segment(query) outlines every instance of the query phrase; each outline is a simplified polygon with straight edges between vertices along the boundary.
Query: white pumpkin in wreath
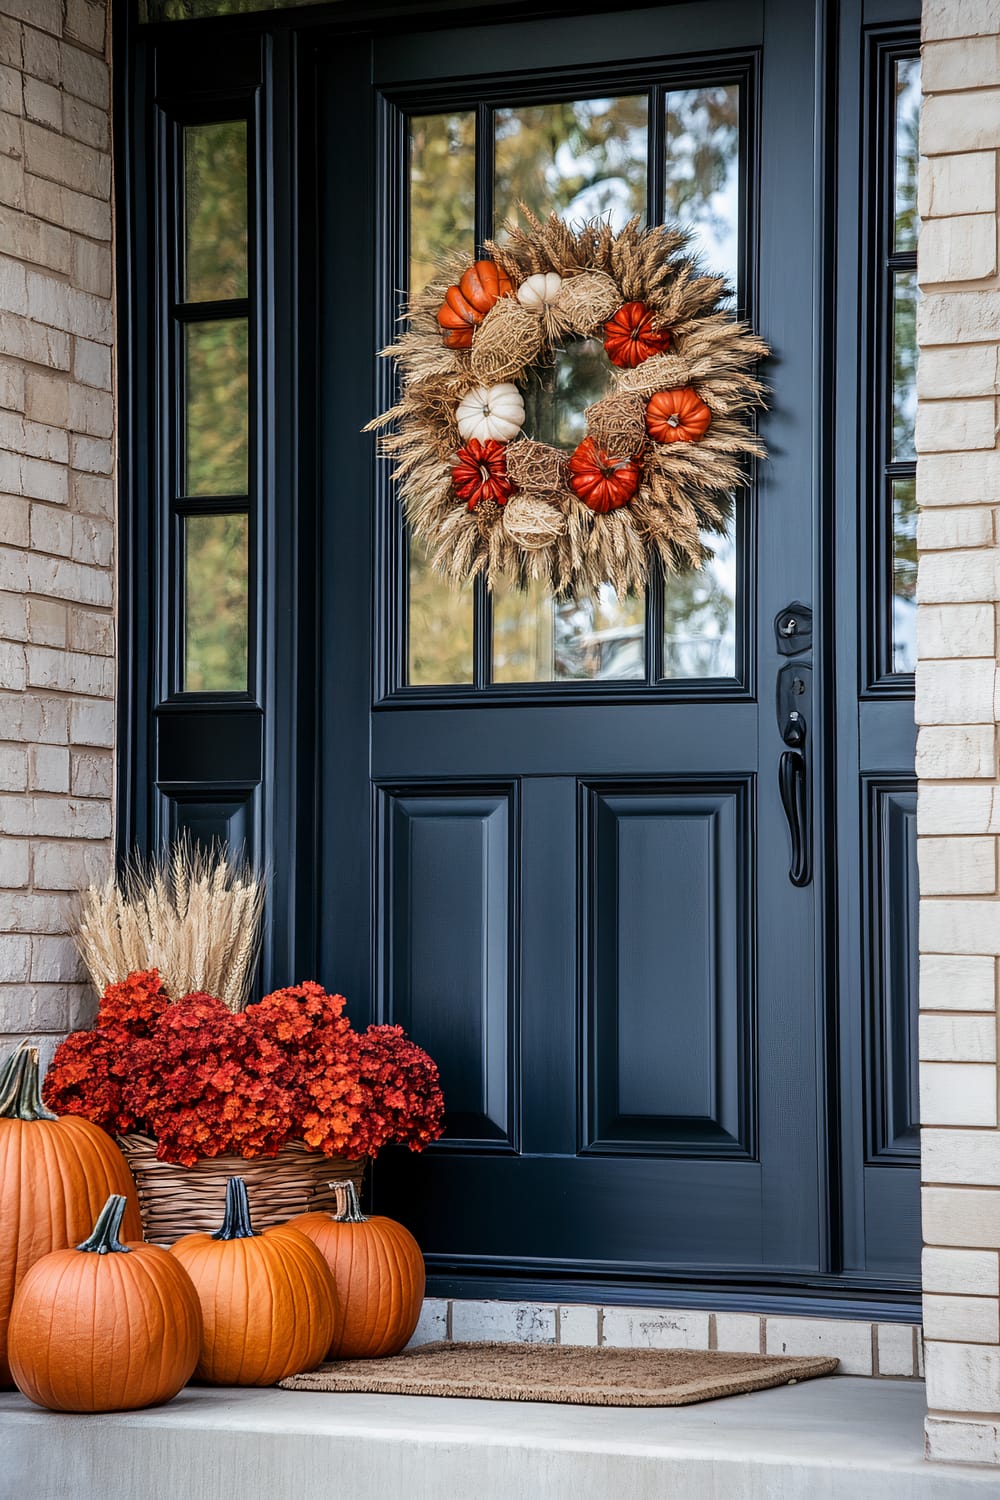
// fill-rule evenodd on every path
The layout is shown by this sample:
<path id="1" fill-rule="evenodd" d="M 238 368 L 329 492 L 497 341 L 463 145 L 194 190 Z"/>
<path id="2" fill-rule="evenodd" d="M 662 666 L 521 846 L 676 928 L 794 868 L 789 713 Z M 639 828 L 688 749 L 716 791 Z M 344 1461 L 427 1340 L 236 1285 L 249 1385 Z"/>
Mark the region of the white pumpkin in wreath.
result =
<path id="1" fill-rule="evenodd" d="M 518 288 L 516 294 L 518 302 L 530 312 L 541 313 L 557 301 L 563 284 L 562 277 L 553 271 L 529 275 Z"/>
<path id="2" fill-rule="evenodd" d="M 469 440 L 509 442 L 521 430 L 525 417 L 524 402 L 515 384 L 507 382 L 488 386 L 476 386 L 459 403 L 456 414 L 459 433 L 464 442 Z"/>

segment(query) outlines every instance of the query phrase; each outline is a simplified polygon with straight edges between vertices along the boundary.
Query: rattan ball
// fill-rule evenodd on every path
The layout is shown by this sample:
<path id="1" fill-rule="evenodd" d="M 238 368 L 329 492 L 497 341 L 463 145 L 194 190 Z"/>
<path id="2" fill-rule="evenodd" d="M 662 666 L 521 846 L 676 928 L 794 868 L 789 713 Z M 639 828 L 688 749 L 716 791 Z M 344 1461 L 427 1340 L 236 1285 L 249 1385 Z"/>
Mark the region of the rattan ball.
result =
<path id="1" fill-rule="evenodd" d="M 544 332 L 540 320 L 511 297 L 503 297 L 493 306 L 475 332 L 469 365 L 476 379 L 488 385 L 507 381 L 522 374 L 539 356 L 544 342 Z"/>
<path id="2" fill-rule="evenodd" d="M 514 543 L 529 552 L 544 549 L 565 532 L 567 524 L 566 517 L 558 506 L 559 496 L 548 497 L 536 493 L 516 495 L 504 507 L 503 524 L 506 535 Z"/>
<path id="3" fill-rule="evenodd" d="M 642 396 L 631 394 L 614 394 L 586 409 L 589 436 L 605 451 L 635 455 L 641 452 L 646 442 L 645 410 L 646 402 Z"/>
<path id="4" fill-rule="evenodd" d="M 603 271 L 589 271 L 564 280 L 557 303 L 551 309 L 553 320 L 564 330 L 583 336 L 594 334 L 613 314 L 625 300 L 616 282 Z"/>
<path id="5" fill-rule="evenodd" d="M 566 454 L 558 449 L 532 439 L 522 438 L 509 444 L 506 451 L 506 461 L 507 475 L 520 492 L 555 492 L 566 487 Z"/>

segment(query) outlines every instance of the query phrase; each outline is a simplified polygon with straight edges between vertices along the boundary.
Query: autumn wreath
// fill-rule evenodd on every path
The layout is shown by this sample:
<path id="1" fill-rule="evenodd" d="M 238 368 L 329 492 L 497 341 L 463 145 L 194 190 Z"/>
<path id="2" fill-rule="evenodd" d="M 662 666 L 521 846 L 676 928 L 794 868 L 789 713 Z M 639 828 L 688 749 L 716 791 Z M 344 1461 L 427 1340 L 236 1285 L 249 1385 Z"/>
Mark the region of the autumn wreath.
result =
<path id="1" fill-rule="evenodd" d="M 503 576 L 519 585 L 540 577 L 558 594 L 595 591 L 605 581 L 624 594 L 642 588 L 655 554 L 670 573 L 698 568 L 712 555 L 703 536 L 726 531 L 734 489 L 747 482 L 746 458 L 765 452 L 749 415 L 762 402 L 763 386 L 751 371 L 768 347 L 726 307 L 726 280 L 703 273 L 689 253 L 687 232 L 674 227 L 642 228 L 635 219 L 617 233 L 603 220 L 572 228 L 554 215 L 544 224 L 522 209 L 527 228 L 514 227 L 475 264 L 454 260 L 410 302 L 406 328 L 389 350 L 402 374 L 399 401 L 368 426 L 384 430 L 383 450 L 395 460 L 396 477 L 414 533 L 428 545 L 436 570 L 457 583 L 483 573 L 492 587 Z M 586 408 L 587 434 L 572 453 L 532 436 L 526 428 L 525 395 L 571 342 L 593 340 L 609 361 L 610 393 Z"/>

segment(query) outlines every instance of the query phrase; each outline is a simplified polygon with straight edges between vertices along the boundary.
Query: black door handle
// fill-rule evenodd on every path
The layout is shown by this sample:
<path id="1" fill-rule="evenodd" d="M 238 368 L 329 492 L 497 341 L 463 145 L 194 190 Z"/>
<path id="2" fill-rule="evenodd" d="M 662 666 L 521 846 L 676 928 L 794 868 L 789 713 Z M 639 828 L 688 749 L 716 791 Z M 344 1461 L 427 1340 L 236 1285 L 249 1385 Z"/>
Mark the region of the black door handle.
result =
<path id="1" fill-rule="evenodd" d="M 811 881 L 811 853 L 810 849 L 807 762 L 804 750 L 806 735 L 805 722 L 799 714 L 793 712 L 789 717 L 783 736 L 785 743 L 791 747 L 781 753 L 778 771 L 779 793 L 789 829 L 791 844 L 789 879 L 795 887 L 803 887 Z"/>

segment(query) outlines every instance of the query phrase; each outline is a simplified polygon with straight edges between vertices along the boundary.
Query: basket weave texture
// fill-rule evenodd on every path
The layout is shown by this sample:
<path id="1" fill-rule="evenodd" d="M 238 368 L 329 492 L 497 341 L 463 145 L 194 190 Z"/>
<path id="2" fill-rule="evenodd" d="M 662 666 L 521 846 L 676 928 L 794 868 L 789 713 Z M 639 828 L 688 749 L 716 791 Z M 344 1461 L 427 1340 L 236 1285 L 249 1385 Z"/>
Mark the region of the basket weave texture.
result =
<path id="1" fill-rule="evenodd" d="M 192 1232 L 215 1232 L 223 1221 L 227 1182 L 233 1175 L 245 1179 L 253 1225 L 258 1232 L 311 1211 L 333 1211 L 337 1205 L 333 1184 L 352 1180 L 359 1191 L 368 1159 L 329 1158 L 299 1142 L 290 1142 L 274 1158 L 249 1160 L 231 1154 L 204 1158 L 190 1168 L 156 1158 L 156 1140 L 136 1132 L 117 1137 L 135 1179 L 146 1240 L 165 1246 Z"/>

